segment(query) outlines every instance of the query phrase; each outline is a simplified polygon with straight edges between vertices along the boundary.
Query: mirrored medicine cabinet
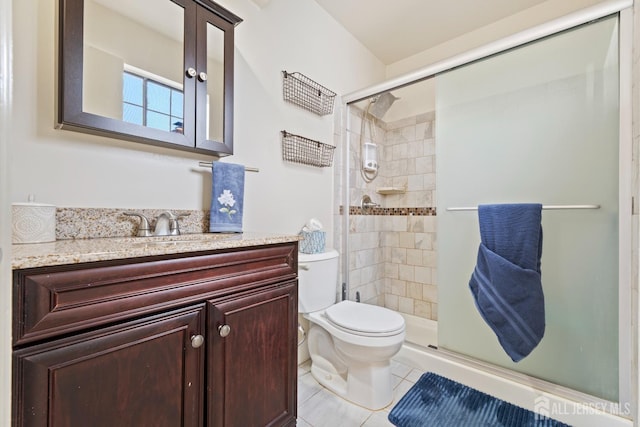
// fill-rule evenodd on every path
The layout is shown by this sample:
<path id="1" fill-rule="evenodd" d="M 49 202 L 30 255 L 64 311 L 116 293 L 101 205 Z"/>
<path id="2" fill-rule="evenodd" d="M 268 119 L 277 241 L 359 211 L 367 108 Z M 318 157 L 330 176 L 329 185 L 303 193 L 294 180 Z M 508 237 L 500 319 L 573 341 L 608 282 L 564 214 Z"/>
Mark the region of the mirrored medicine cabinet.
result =
<path id="1" fill-rule="evenodd" d="M 233 107 L 234 27 L 243 20 L 210 0 L 60 0 L 59 53 L 58 122 L 61 128 L 219 156 L 233 154 Z"/>

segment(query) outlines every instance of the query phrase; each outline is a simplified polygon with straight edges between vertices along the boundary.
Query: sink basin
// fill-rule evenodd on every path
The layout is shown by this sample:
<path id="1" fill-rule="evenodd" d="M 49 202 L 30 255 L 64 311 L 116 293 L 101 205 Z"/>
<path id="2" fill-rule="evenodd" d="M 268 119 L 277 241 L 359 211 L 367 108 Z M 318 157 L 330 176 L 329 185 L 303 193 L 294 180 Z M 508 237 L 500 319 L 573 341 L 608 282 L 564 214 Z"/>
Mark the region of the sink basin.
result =
<path id="1" fill-rule="evenodd" d="M 139 237 L 134 239 L 131 245 L 133 247 L 160 247 L 175 246 L 189 244 L 204 244 L 212 242 L 230 239 L 235 237 L 239 238 L 242 234 L 232 233 L 227 234 L 215 233 L 205 233 L 201 234 L 187 234 L 176 236 L 165 236 Z"/>
<path id="2" fill-rule="evenodd" d="M 166 246 L 173 245 L 198 242 L 197 241 L 191 240 L 161 240 L 157 241 L 146 242 L 134 243 L 137 245 L 143 245 L 147 246 L 152 245 L 162 245 Z"/>

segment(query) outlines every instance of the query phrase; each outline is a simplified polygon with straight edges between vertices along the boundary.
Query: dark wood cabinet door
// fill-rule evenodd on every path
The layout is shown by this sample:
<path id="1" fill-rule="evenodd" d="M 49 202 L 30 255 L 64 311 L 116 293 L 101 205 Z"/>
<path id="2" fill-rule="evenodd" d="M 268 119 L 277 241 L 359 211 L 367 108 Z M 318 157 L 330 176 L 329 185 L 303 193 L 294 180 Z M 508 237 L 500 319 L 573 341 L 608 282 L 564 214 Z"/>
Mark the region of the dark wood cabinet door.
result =
<path id="1" fill-rule="evenodd" d="M 76 427 L 80 426 L 105 427 L 123 426 L 152 427 L 201 426 L 203 422 L 204 345 L 194 349 L 191 338 L 204 333 L 204 304 L 196 306 L 148 317 L 135 321 L 37 345 L 21 350 L 14 351 L 14 426 L 27 426 Z"/>
<path id="2" fill-rule="evenodd" d="M 208 309 L 209 357 L 208 361 L 207 426 L 223 427 L 294 426 L 296 418 L 297 374 L 296 332 L 297 328 L 297 287 L 295 281 L 267 288 L 258 292 L 248 293 L 231 298 L 211 301 Z"/>

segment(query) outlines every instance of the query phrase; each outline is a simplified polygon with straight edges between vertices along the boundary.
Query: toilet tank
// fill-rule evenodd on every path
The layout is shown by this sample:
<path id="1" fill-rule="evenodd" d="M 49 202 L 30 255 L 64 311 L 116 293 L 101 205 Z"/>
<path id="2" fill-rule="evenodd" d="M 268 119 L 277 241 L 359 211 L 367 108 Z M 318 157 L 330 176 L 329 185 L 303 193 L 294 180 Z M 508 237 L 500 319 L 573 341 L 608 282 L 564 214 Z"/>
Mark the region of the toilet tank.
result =
<path id="1" fill-rule="evenodd" d="M 308 313 L 324 309 L 332 305 L 336 302 L 336 298 L 338 282 L 338 275 L 339 255 L 336 249 L 316 254 L 298 254 L 298 273 L 299 277 L 298 298 L 298 313 Z"/>

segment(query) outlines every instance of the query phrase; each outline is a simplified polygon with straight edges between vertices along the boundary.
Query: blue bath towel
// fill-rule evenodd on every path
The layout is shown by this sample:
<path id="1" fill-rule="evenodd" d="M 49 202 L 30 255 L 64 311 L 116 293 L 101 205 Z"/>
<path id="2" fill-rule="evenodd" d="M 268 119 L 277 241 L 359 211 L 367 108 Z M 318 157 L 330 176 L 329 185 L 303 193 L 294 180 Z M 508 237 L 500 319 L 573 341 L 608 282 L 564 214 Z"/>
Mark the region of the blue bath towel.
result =
<path id="1" fill-rule="evenodd" d="M 544 335 L 545 327 L 544 299 L 541 280 L 542 233 L 540 204 L 505 204 L 503 205 L 479 205 L 478 211 L 481 239 L 476 266 L 469 283 L 477 309 L 496 335 L 502 347 L 514 362 L 518 362 L 529 354 L 538 344 Z"/>
<path id="2" fill-rule="evenodd" d="M 210 214 L 210 232 L 242 232 L 245 167 L 242 165 L 218 162 L 213 162 L 212 171 L 212 194 Z"/>

